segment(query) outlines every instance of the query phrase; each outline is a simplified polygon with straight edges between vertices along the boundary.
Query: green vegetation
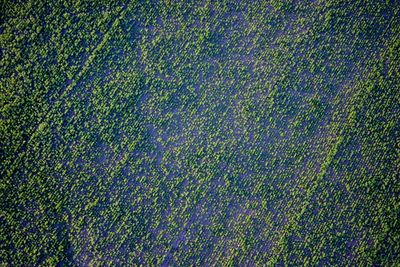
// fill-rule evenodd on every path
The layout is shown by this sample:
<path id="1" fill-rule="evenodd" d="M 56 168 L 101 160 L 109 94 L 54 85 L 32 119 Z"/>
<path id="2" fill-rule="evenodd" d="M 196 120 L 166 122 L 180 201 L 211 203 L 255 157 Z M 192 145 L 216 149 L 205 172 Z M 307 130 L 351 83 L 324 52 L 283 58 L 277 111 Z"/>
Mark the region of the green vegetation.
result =
<path id="1" fill-rule="evenodd" d="M 4 0 L 0 10 L 0 106 L 1 112 L 0 145 L 0 265 L 9 266 L 293 266 L 395 266 L 400 264 L 400 91 L 399 85 L 400 45 L 400 5 L 395 1 L 150 1 L 32 1 L 14 1 Z"/>

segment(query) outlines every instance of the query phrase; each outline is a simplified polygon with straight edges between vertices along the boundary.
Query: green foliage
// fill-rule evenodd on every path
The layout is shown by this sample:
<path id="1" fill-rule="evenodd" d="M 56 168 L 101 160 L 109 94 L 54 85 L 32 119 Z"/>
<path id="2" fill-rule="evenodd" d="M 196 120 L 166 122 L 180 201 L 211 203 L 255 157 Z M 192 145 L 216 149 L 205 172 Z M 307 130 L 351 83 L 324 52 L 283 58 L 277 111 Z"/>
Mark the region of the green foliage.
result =
<path id="1" fill-rule="evenodd" d="M 400 50 L 398 6 L 389 1 L 252 1 L 58 1 L 6 1 L 2 4 L 0 32 L 1 69 L 0 100 L 1 179 L 0 188 L 0 265 L 9 266 L 194 266 L 212 265 L 233 266 L 373 265 L 390 266 L 400 264 L 400 204 L 399 168 L 400 99 L 398 67 Z"/>

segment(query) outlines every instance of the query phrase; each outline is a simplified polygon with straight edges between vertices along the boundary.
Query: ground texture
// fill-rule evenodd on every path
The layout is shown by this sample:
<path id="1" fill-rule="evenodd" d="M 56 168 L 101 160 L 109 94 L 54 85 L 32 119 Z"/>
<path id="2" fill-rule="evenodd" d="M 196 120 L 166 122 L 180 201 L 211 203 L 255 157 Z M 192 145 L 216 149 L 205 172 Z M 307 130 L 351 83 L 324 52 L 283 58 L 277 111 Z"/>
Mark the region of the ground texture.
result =
<path id="1" fill-rule="evenodd" d="M 1 182 L 0 187 L 0 265 L 9 266 L 274 266 L 290 265 L 388 266 L 400 264 L 400 37 L 400 4 L 396 1 L 101 1 L 5 1 L 0 7 L 0 143 Z"/>

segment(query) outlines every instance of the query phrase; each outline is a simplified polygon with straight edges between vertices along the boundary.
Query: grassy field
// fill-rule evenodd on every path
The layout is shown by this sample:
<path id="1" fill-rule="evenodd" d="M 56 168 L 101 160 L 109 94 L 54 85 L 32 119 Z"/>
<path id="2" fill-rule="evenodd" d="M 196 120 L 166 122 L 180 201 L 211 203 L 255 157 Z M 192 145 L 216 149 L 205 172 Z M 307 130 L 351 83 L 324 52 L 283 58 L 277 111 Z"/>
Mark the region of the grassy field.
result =
<path id="1" fill-rule="evenodd" d="M 0 266 L 373 266 L 398 266 L 400 262 L 400 6 L 399 1 L 226 1 L 141 1 L 35 0 L 17 1 L 3 0 L 0 4 L 0 173 Z"/>

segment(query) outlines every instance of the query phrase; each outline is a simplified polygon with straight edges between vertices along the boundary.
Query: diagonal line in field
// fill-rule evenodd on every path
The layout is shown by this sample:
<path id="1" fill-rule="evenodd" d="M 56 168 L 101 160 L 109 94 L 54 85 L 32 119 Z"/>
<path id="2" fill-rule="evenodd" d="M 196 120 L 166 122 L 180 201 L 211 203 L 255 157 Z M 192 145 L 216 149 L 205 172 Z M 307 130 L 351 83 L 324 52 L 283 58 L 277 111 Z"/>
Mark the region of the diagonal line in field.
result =
<path id="1" fill-rule="evenodd" d="M 83 63 L 72 79 L 71 78 L 72 82 L 66 86 L 64 90 L 60 94 L 56 103 L 51 107 L 48 110 L 33 129 L 31 133 L 27 139 L 23 141 L 23 143 L 18 150 L 17 148 L 15 159 L 11 160 L 12 165 L 10 169 L 5 168 L 2 172 L 0 176 L 3 177 L 5 173 L 9 178 L 13 175 L 19 165 L 19 163 L 24 157 L 34 135 L 41 130 L 41 126 L 48 120 L 52 112 L 55 108 L 60 107 L 62 100 L 74 89 L 78 82 L 86 72 L 98 53 L 105 45 L 108 42 L 112 29 L 118 26 L 120 21 L 123 17 L 129 3 L 127 3 L 120 7 L 121 9 L 117 14 L 115 19 L 109 28 L 104 34 L 102 38 L 92 52 L 88 57 Z"/>
<path id="2" fill-rule="evenodd" d="M 340 132 L 331 149 L 332 153 L 328 153 L 327 158 L 323 161 L 323 165 L 315 180 L 315 184 L 307 192 L 305 203 L 299 213 L 294 216 L 292 220 L 287 223 L 282 236 L 281 235 L 280 241 L 283 242 L 294 230 L 305 213 L 309 205 L 310 205 L 312 196 L 316 193 L 316 190 L 318 186 L 318 182 L 322 180 L 325 176 L 327 170 L 331 165 L 338 152 L 340 147 L 343 143 L 345 138 L 343 135 L 344 130 L 342 129 Z M 286 247 L 281 247 L 276 254 L 278 256 L 271 259 L 272 265 L 276 265 L 278 259 L 282 257 L 284 252 L 289 248 Z M 385 29 L 382 34 L 375 38 L 375 44 L 379 38 L 384 36 L 389 29 L 397 15 L 398 12 L 395 13 Z M 373 66 L 368 66 L 364 79 L 359 79 L 353 87 L 358 87 L 360 82 L 366 79 L 368 79 L 371 73 L 370 70 Z M 379 59 L 388 51 L 388 47 L 384 47 L 382 52 L 381 50 L 376 51 L 374 59 Z M 360 90 L 354 97 L 359 99 Z M 398 36 L 394 36 L 394 40 L 397 40 Z M 368 62 L 374 62 L 374 60 Z"/>

